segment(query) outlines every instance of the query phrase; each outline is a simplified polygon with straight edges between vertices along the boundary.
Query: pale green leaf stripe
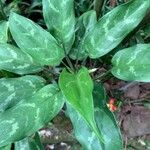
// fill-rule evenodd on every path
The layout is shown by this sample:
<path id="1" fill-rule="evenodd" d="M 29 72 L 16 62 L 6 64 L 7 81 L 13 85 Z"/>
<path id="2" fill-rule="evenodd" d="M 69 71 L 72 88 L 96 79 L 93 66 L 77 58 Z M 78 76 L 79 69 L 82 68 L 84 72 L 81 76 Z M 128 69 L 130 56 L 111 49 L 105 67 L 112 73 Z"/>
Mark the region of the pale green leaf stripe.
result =
<path id="1" fill-rule="evenodd" d="M 17 142 L 15 142 L 15 150 L 44 150 L 43 146 L 40 140 L 40 138 L 37 132 L 35 135 L 31 137 L 27 137 L 24 139 Z"/>
<path id="2" fill-rule="evenodd" d="M 35 63 L 30 55 L 29 55 L 22 51 L 18 48 L 12 45 L 8 44 L 0 44 L 0 70 L 4 70 L 12 72 L 19 74 L 26 74 L 38 72 L 42 70 L 42 69 L 41 65 L 35 64 Z"/>
<path id="3" fill-rule="evenodd" d="M 101 142 L 102 141 L 103 141 L 101 134 L 96 125 L 94 118 L 94 110 L 92 93 L 93 89 L 93 83 L 89 74 L 88 70 L 84 67 L 83 67 L 76 73 L 70 73 L 66 71 L 68 70 L 63 70 L 63 71 L 60 76 L 59 81 L 59 85 L 62 91 L 66 98 L 66 101 L 83 117 L 86 122 L 92 129 L 95 133 Z"/>
<path id="4" fill-rule="evenodd" d="M 7 30 L 8 32 L 8 22 L 6 21 L 0 21 L 0 43 L 6 43 L 8 39 Z"/>
<path id="5" fill-rule="evenodd" d="M 50 65 L 54 66 L 59 64 L 64 56 L 64 51 L 58 44 L 55 38 L 48 32 L 38 25 L 32 21 L 24 17 L 14 13 L 11 13 L 10 16 L 9 21 L 9 25 L 11 33 L 18 46 L 24 51 L 32 56 L 33 59 L 37 61 L 36 62 L 42 65 Z"/>
<path id="6" fill-rule="evenodd" d="M 73 50 L 71 52 L 70 50 L 70 55 L 69 55 L 72 59 L 76 59 L 81 60 L 86 58 L 87 56 L 88 58 L 88 54 L 85 50 L 84 52 L 84 49 L 80 49 L 79 47 L 81 40 L 83 40 L 86 36 L 88 33 L 88 32 L 92 30 L 94 26 L 97 22 L 96 12 L 94 10 L 90 10 L 79 17 L 76 24 L 76 36 Z"/>
<path id="7" fill-rule="evenodd" d="M 45 82 L 46 81 L 42 78 L 38 76 L 33 76 L 27 75 L 29 76 L 25 76 L 18 78 L 4 78 L 0 79 L 0 112 L 5 110 L 13 106 L 21 100 L 26 98 L 30 97 L 38 91 L 36 90 L 38 90 L 44 86 Z"/>
<path id="8" fill-rule="evenodd" d="M 46 24 L 49 30 L 50 31 L 52 32 L 54 36 L 61 44 L 64 43 L 65 48 L 67 52 L 68 53 L 74 41 L 75 26 L 75 22 L 74 5 L 74 0 L 43 0 L 43 13 Z"/>
<path id="9" fill-rule="evenodd" d="M 132 0 L 127 3 L 119 6 L 115 8 L 99 20 L 92 31 L 90 31 L 86 37 L 82 42 L 80 47 L 85 51 L 88 53 L 91 58 L 97 58 L 102 56 L 108 53 L 109 52 L 119 44 L 128 34 L 130 32 L 138 25 L 143 18 L 150 7 L 150 1 L 148 0 Z"/>
<path id="10" fill-rule="evenodd" d="M 138 45 L 128 48 L 122 50 L 115 54 L 115 55 L 112 60 L 113 67 L 112 70 L 112 74 L 118 78 L 123 80 L 130 81 L 148 82 L 150 82 L 150 44 L 138 44 Z"/>
<path id="11" fill-rule="evenodd" d="M 64 99 L 62 94 L 59 90 L 57 85 L 48 85 L 43 88 L 36 93 L 33 97 L 29 98 L 23 100 L 15 106 L 2 113 L 0 113 L 0 147 L 14 142 L 22 139 L 32 134 L 36 131 L 38 130 L 51 120 L 54 116 L 56 116 L 61 109 L 64 103 Z"/>

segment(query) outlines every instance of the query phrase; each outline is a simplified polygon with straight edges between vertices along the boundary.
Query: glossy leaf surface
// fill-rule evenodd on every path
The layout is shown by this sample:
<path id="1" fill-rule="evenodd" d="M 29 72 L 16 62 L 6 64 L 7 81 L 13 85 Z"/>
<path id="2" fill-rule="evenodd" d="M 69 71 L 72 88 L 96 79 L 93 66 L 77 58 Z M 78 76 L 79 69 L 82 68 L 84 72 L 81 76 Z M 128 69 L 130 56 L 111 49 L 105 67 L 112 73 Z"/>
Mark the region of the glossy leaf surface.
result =
<path id="1" fill-rule="evenodd" d="M 67 52 L 69 51 L 74 41 L 75 26 L 75 22 L 74 5 L 74 0 L 43 0 L 43 13 L 46 24 L 49 30 L 50 31 L 52 32 L 54 36 L 59 42 L 60 43 L 64 43 L 65 48 Z"/>
<path id="2" fill-rule="evenodd" d="M 113 67 L 112 70 L 112 74 L 118 78 L 123 80 L 130 81 L 148 82 L 150 82 L 150 44 L 138 44 L 138 45 L 128 48 L 122 50 L 116 53 L 112 60 Z"/>
<path id="3" fill-rule="evenodd" d="M 0 70 L 4 70 L 12 72 L 19 74 L 25 74 L 37 72 L 41 71 L 42 69 L 41 65 L 36 64 L 30 55 L 29 55 L 22 51 L 18 48 L 12 45 L 8 44 L 0 44 Z"/>
<path id="4" fill-rule="evenodd" d="M 32 95 L 36 93 L 36 91 L 43 87 L 45 83 L 45 80 L 43 78 L 36 76 L 22 76 L 24 77 L 16 78 L 4 78 L 0 79 L 0 112 L 5 110 L 13 106 L 21 100 L 32 96 Z"/>
<path id="5" fill-rule="evenodd" d="M 57 85 L 47 85 L 40 90 L 31 97 L 26 99 L 24 99 L 19 103 L 13 107 L 7 110 L 2 113 L 0 113 L 0 141 L 0 146 L 4 146 L 8 144 L 22 139 L 28 136 L 29 136 L 42 127 L 51 120 L 54 116 L 58 114 L 58 113 L 61 109 L 64 103 L 64 99 L 61 92 L 59 90 Z"/>
<path id="6" fill-rule="evenodd" d="M 0 21 L 0 43 L 6 43 L 8 39 L 7 30 L 8 32 L 8 22 L 6 21 Z"/>
<path id="7" fill-rule="evenodd" d="M 73 124 L 74 130 L 75 135 L 78 141 L 80 142 L 84 149 L 89 150 L 97 150 L 95 149 L 102 150 L 117 150 L 115 149 L 121 150 L 123 149 L 122 140 L 120 134 L 120 132 L 113 115 L 109 110 L 106 105 L 106 99 L 105 101 L 106 95 L 106 94 L 103 87 L 98 84 L 95 84 L 93 94 L 95 106 L 94 111 L 95 112 L 94 117 L 97 125 L 103 137 L 104 141 L 103 143 L 99 141 L 99 140 L 93 131 L 92 128 L 90 128 L 84 120 L 82 116 L 74 109 L 70 106 L 72 105 L 67 104 L 67 113 L 69 116 Z"/>
<path id="8" fill-rule="evenodd" d="M 9 23 L 10 30 L 14 39 L 19 47 L 24 51 L 32 56 L 35 61 L 36 59 L 36 62 L 41 64 L 44 65 L 53 65 L 51 66 L 57 65 L 59 64 L 64 56 L 64 51 L 58 44 L 55 38 L 48 32 L 38 25 L 32 21 L 24 17 L 14 13 L 10 14 Z"/>
<path id="9" fill-rule="evenodd" d="M 76 28 L 76 35 L 74 47 L 72 51 L 71 52 L 70 57 L 73 59 L 77 59 L 81 60 L 87 57 L 88 55 L 88 53 L 82 49 L 79 48 L 79 45 L 82 39 L 83 40 L 85 38 L 89 31 L 91 31 L 96 23 L 97 23 L 96 12 L 94 10 L 90 10 L 92 11 L 89 11 L 80 16 L 78 20 L 77 19 Z"/>
<path id="10" fill-rule="evenodd" d="M 62 91 L 66 98 L 66 100 L 70 106 L 74 109 L 80 114 L 87 124 L 87 125 L 91 127 L 93 131 L 99 139 L 101 141 L 102 141 L 102 137 L 96 125 L 94 118 L 94 110 L 92 93 L 93 89 L 93 83 L 91 78 L 87 69 L 83 67 L 76 73 L 70 73 L 65 70 L 61 73 L 59 81 L 59 85 Z"/>
<path id="11" fill-rule="evenodd" d="M 44 150 L 43 146 L 40 140 L 40 138 L 37 132 L 33 137 L 27 137 L 24 139 L 15 143 L 15 150 Z"/>
<path id="12" fill-rule="evenodd" d="M 143 18 L 150 7 L 150 1 L 148 0 L 132 0 L 124 4 L 119 6 L 115 8 L 107 14 L 101 18 L 95 26 L 93 30 L 91 30 L 81 43 L 81 49 L 82 49 L 88 53 L 91 58 L 97 58 L 102 56 L 106 54 L 117 46 L 128 34 L 130 32 L 140 23 Z"/>

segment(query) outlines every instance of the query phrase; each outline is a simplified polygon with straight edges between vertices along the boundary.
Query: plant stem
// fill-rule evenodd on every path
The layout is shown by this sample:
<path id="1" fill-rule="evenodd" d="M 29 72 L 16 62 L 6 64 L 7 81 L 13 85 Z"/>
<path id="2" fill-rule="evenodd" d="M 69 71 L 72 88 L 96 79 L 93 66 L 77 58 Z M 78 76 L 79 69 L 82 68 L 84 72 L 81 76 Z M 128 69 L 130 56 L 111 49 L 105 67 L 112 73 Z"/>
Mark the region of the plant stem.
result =
<path id="1" fill-rule="evenodd" d="M 7 17 L 4 11 L 4 9 L 2 1 L 0 0 L 0 12 L 4 20 L 7 20 Z"/>
<path id="2" fill-rule="evenodd" d="M 105 73 L 101 74 L 98 76 L 94 78 L 95 79 L 93 80 L 102 79 L 107 76 L 107 75 L 111 73 L 111 69 L 109 70 Z"/>

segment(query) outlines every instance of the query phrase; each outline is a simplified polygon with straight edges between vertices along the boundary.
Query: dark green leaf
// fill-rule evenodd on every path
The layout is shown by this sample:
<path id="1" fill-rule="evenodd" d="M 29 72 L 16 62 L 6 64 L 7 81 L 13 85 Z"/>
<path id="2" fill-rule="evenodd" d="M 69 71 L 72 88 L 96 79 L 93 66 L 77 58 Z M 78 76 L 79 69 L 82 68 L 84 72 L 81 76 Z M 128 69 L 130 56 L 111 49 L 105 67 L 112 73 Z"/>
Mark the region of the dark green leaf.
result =
<path id="1" fill-rule="evenodd" d="M 138 44 L 138 45 L 128 48 L 122 50 L 116 53 L 112 60 L 113 67 L 112 72 L 113 75 L 120 79 L 128 81 L 135 81 L 146 82 L 150 82 L 150 48 L 150 44 Z"/>
<path id="2" fill-rule="evenodd" d="M 96 13 L 94 10 L 90 10 L 92 11 L 89 11 L 80 16 L 78 20 L 77 21 L 76 28 L 77 32 L 76 33 L 76 37 L 74 46 L 75 46 L 73 50 L 71 52 L 70 57 L 73 59 L 77 59 L 81 60 L 87 57 L 88 55 L 89 54 L 85 51 L 83 50 L 85 49 L 79 49 L 79 45 L 82 39 L 84 39 L 88 33 L 88 32 L 92 30 L 94 26 L 97 22 Z"/>
<path id="3" fill-rule="evenodd" d="M 47 26 L 50 31 L 53 32 L 53 33 L 55 37 L 60 43 L 64 43 L 65 48 L 67 52 L 69 51 L 74 41 L 75 26 L 75 22 L 74 7 L 74 0 L 43 0 L 43 13 L 45 20 Z"/>
<path id="4" fill-rule="evenodd" d="M 93 132 L 92 128 L 90 128 L 84 119 L 71 105 L 67 104 L 67 113 L 69 116 L 73 124 L 74 130 L 75 135 L 78 141 L 80 142 L 84 149 L 89 150 L 121 150 L 123 149 L 122 140 L 120 134 L 120 132 L 115 120 L 114 116 L 109 110 L 106 105 L 106 99 L 105 101 L 106 95 L 104 88 L 100 85 L 99 84 L 95 84 L 93 94 L 95 106 L 94 113 L 95 111 L 94 117 L 99 130 L 100 130 L 104 140 L 103 144 L 100 140 L 99 142 L 99 140 L 94 132 Z"/>
<path id="5" fill-rule="evenodd" d="M 43 87 L 45 82 L 46 81 L 42 78 L 37 76 L 22 76 L 24 77 L 16 78 L 4 78 L 0 79 L 0 112 L 5 110 L 13 106 L 21 100 L 32 96 L 32 95 L 36 93 L 36 91 Z"/>
<path id="6" fill-rule="evenodd" d="M 57 85 L 51 85 L 53 84 L 46 86 L 33 95 L 34 96 L 23 100 L 18 103 L 13 107 L 7 110 L 2 113 L 0 113 L 0 146 L 4 146 L 8 144 L 22 139 L 34 133 L 34 132 L 38 130 L 56 116 L 61 109 L 64 103 L 64 98 L 62 94 L 59 90 Z"/>
<path id="7" fill-rule="evenodd" d="M 34 136 L 35 137 L 28 137 L 22 140 L 15 143 L 15 150 L 44 150 L 44 149 L 40 140 L 40 138 L 37 132 Z"/>
<path id="8" fill-rule="evenodd" d="M 59 46 L 55 38 L 48 32 L 32 21 L 24 17 L 14 13 L 10 14 L 9 23 L 10 30 L 14 39 L 19 47 L 24 51 L 32 56 L 34 60 L 36 60 L 37 63 L 44 65 L 58 65 L 61 61 L 64 56 L 64 50 L 60 47 Z"/>
<path id="9" fill-rule="evenodd" d="M 95 25 L 94 29 L 89 32 L 87 36 L 83 40 L 80 47 L 82 50 L 87 52 L 91 58 L 97 58 L 102 56 L 106 54 L 118 45 L 128 34 L 130 32 L 138 25 L 143 18 L 150 7 L 150 1 L 148 0 L 132 0 L 125 4 L 119 6 L 115 8 L 110 12 L 100 19 L 96 25 Z"/>
<path id="10" fill-rule="evenodd" d="M 8 44 L 0 44 L 0 70 L 5 70 L 19 74 L 25 74 L 37 72 L 41 71 L 42 69 L 41 65 L 35 64 L 35 63 L 30 55 L 29 55 L 22 51 L 18 48 L 12 45 Z"/>
<path id="11" fill-rule="evenodd" d="M 8 22 L 6 21 L 0 21 L 0 43 L 6 43 L 8 39 L 7 30 L 8 32 Z"/>
<path id="12" fill-rule="evenodd" d="M 82 68 L 76 73 L 70 73 L 65 70 L 61 73 L 59 80 L 59 85 L 62 91 L 66 98 L 66 100 L 70 106 L 78 112 L 76 113 L 79 113 L 88 125 L 92 130 L 99 140 L 102 141 L 102 137 L 96 125 L 94 118 L 94 110 L 92 93 L 93 89 L 93 83 L 90 77 L 88 70 L 86 68 Z"/>

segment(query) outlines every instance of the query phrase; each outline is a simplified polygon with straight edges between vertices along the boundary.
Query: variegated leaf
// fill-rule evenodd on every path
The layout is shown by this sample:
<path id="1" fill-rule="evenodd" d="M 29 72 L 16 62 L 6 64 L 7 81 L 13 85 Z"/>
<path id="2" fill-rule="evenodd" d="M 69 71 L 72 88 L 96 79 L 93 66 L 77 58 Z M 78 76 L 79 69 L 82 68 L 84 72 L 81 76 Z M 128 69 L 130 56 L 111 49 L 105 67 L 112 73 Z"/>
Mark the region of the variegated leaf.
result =
<path id="1" fill-rule="evenodd" d="M 0 70 L 5 70 L 19 74 L 25 74 L 37 72 L 41 71 L 42 69 L 41 65 L 35 63 L 31 56 L 26 53 L 22 51 L 18 48 L 12 45 L 8 44 L 0 44 Z"/>
<path id="2" fill-rule="evenodd" d="M 38 25 L 32 21 L 24 17 L 14 13 L 10 14 L 9 23 L 10 30 L 14 39 L 19 47 L 24 51 L 32 56 L 34 60 L 42 65 L 50 65 L 54 66 L 59 64 L 64 56 L 64 51 L 58 44 L 55 38 L 48 32 Z"/>
<path id="3" fill-rule="evenodd" d="M 59 85 L 62 91 L 66 98 L 67 103 L 80 114 L 87 124 L 93 131 L 94 133 L 100 141 L 103 141 L 101 134 L 96 125 L 94 118 L 94 110 L 92 93 L 93 89 L 93 83 L 90 77 L 89 73 L 87 69 L 83 67 L 76 73 L 70 73 L 65 70 L 61 73 L 59 80 Z"/>
<path id="4" fill-rule="evenodd" d="M 0 21 L 0 43 L 6 43 L 8 39 L 8 34 L 7 36 L 8 28 L 8 22 L 6 21 Z"/>
<path id="5" fill-rule="evenodd" d="M 80 48 L 87 52 L 91 58 L 97 58 L 102 56 L 108 53 L 109 52 L 119 44 L 128 34 L 130 32 L 138 25 L 143 18 L 150 7 L 150 1 L 148 0 L 132 0 L 124 4 L 119 6 L 115 8 L 110 12 L 101 18 L 95 26 L 93 30 L 91 30 L 81 43 L 81 44 Z"/>
<path id="6" fill-rule="evenodd" d="M 116 53 L 112 60 L 113 67 L 112 70 L 112 74 L 118 78 L 123 80 L 130 81 L 148 82 L 150 82 L 150 44 L 138 44 L 138 45 L 128 48 L 122 50 Z"/>
<path id="7" fill-rule="evenodd" d="M 0 150 L 11 150 L 11 144 L 8 145 L 3 147 L 0 147 Z"/>
<path id="8" fill-rule="evenodd" d="M 44 148 L 40 140 L 40 138 L 37 132 L 35 135 L 31 137 L 27 137 L 24 139 L 17 142 L 15 142 L 15 150 L 44 150 Z"/>
<path id="9" fill-rule="evenodd" d="M 77 59 L 81 60 L 87 57 L 88 55 L 89 54 L 85 51 L 84 50 L 84 49 L 79 48 L 79 45 L 82 39 L 83 40 L 85 38 L 89 31 L 91 31 L 96 23 L 97 23 L 96 12 L 94 10 L 90 10 L 92 11 L 89 11 L 80 16 L 78 20 L 77 21 L 76 28 L 77 32 L 76 30 L 76 36 L 73 50 L 70 53 L 70 57 L 73 59 Z"/>
<path id="10" fill-rule="evenodd" d="M 75 26 L 75 22 L 74 5 L 74 0 L 43 0 L 43 13 L 46 24 L 49 30 L 59 42 L 61 44 L 63 43 L 67 53 L 68 53 L 74 41 Z"/>
<path id="11" fill-rule="evenodd" d="M 42 78 L 38 76 L 33 76 L 27 75 L 29 76 L 25 76 L 18 78 L 4 78 L 0 79 L 0 112 L 5 110 L 13 106 L 21 100 L 26 98 L 30 97 L 38 91 L 36 90 L 38 90 L 44 86 L 45 82 L 46 81 Z"/>
<path id="12" fill-rule="evenodd" d="M 31 97 L 26 99 L 24 99 L 19 103 L 13 107 L 7 110 L 2 113 L 0 113 L 0 147 L 14 142 L 22 139 L 32 134 L 36 131 L 38 130 L 51 120 L 54 116 L 58 114 L 58 113 L 61 109 L 64 103 L 64 99 L 62 94 L 59 90 L 57 85 L 51 85 L 53 84 L 46 86 L 45 86 Z"/>

